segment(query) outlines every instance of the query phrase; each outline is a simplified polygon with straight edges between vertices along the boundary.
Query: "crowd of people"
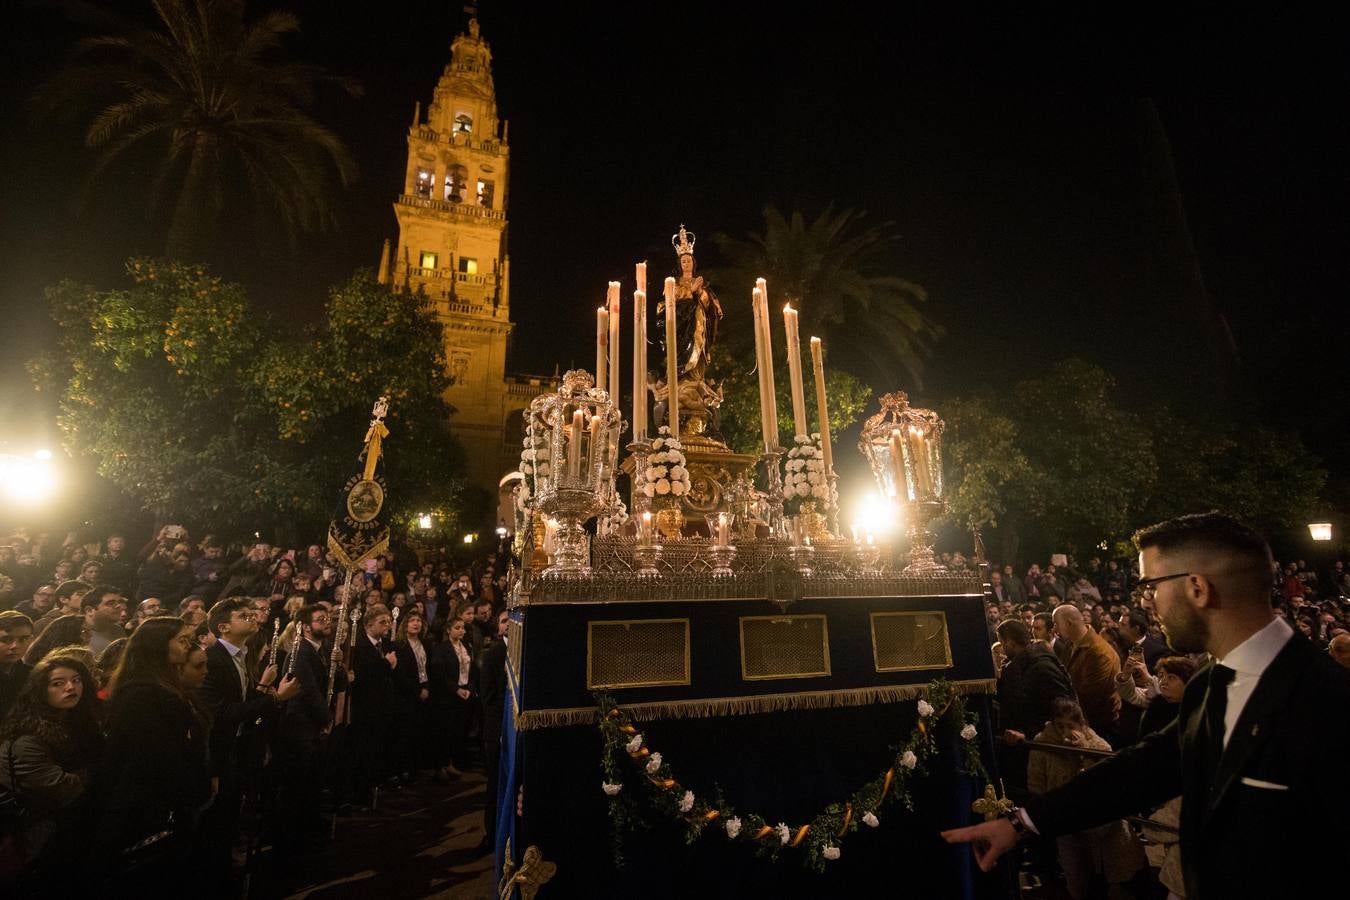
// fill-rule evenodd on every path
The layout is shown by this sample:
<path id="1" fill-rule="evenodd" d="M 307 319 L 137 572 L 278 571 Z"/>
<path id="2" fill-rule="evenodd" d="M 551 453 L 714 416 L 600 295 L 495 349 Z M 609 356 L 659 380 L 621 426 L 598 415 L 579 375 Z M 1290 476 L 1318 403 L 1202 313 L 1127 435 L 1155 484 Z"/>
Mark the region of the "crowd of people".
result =
<path id="1" fill-rule="evenodd" d="M 426 779 L 449 781 L 480 767 L 489 776 L 484 830 L 491 835 L 505 673 L 507 557 L 503 548 L 456 566 L 444 552 L 418 554 L 401 547 L 374 558 L 349 577 L 320 544 L 292 550 L 263 543 L 231 549 L 210 535 L 193 540 L 181 526 L 167 526 L 135 553 L 118 533 L 90 546 L 69 535 L 63 543 L 21 532 L 0 540 L 0 889 L 11 895 L 58 896 L 63 889 L 101 884 L 116 894 L 171 883 L 205 883 L 207 893 L 233 897 L 250 847 L 272 846 L 283 861 L 315 849 L 328 839 L 332 816 L 378 809 L 379 793 Z"/>
<path id="2" fill-rule="evenodd" d="M 1020 805 L 1066 783 L 1105 756 L 1076 750 L 1118 752 L 1175 721 L 1188 681 L 1211 661 L 1205 653 L 1179 654 L 1169 648 L 1153 604 L 1154 585 L 1140 579 L 1136 560 L 1092 559 L 1081 570 L 1066 556 L 1051 563 L 1030 565 L 1021 576 L 1013 565 L 990 564 L 987 622 L 998 683 L 996 704 L 999 766 L 1009 798 Z M 1181 800 L 1177 797 L 1149 813 L 1156 827 L 1116 821 L 1035 846 L 1027 863 L 1032 878 L 1048 885 L 1045 895 L 1133 897 L 1159 896 L 1159 883 L 1171 898 L 1186 896 L 1176 842 Z M 1343 561 L 1332 562 L 1319 572 L 1302 561 L 1274 565 L 1270 616 L 1285 619 L 1295 635 L 1350 669 L 1350 579 Z M 970 565 L 960 554 L 943 554 L 946 565 L 959 570 Z"/>

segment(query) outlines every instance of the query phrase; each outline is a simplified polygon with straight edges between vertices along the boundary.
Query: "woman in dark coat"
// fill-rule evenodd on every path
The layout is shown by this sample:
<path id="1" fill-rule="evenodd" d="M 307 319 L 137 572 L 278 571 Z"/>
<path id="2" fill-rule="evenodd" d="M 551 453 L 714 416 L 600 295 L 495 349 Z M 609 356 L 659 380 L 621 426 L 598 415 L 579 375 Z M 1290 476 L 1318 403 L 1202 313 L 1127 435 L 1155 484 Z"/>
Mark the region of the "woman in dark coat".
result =
<path id="1" fill-rule="evenodd" d="M 445 777 L 456 777 L 467 763 L 469 746 L 468 731 L 471 715 L 478 705 L 475 689 L 478 680 L 474 657 L 468 645 L 466 622 L 459 618 L 453 618 L 445 625 L 444 640 L 436 646 L 434 657 L 435 694 L 440 708 L 436 714 L 445 729 L 437 749 L 445 763 L 439 774 Z"/>
<path id="2" fill-rule="evenodd" d="M 0 886 L 16 895 L 57 895 L 76 886 L 83 840 L 70 840 L 87 831 L 87 793 L 90 767 L 96 763 L 102 743 L 98 722 L 95 678 L 78 656 L 55 653 L 42 660 L 31 673 L 9 716 L 0 728 L 0 785 L 16 796 L 25 813 L 21 831 L 11 836 L 13 842 L 7 849 L 4 869 L 16 863 L 23 867 L 17 883 L 6 883 L 9 872 L 0 873 Z"/>
<path id="3" fill-rule="evenodd" d="M 193 832 L 198 815 L 213 794 L 206 764 L 208 727 L 183 692 L 179 673 L 195 643 L 193 627 L 174 617 L 163 616 L 147 619 L 130 638 L 123 658 L 110 683 L 107 742 L 95 787 L 100 819 L 94 838 L 95 871 L 110 877 L 109 886 L 119 890 L 148 890 L 188 876 Z"/>
<path id="4" fill-rule="evenodd" d="M 396 757 L 393 768 L 397 776 L 409 784 L 418 768 L 424 768 L 427 761 L 427 737 L 429 733 L 431 713 L 430 662 L 431 646 L 424 642 L 426 623 L 421 613 L 409 612 L 400 622 L 394 650 L 398 663 L 393 672 L 397 699 L 396 724 L 398 735 L 392 746 Z"/>

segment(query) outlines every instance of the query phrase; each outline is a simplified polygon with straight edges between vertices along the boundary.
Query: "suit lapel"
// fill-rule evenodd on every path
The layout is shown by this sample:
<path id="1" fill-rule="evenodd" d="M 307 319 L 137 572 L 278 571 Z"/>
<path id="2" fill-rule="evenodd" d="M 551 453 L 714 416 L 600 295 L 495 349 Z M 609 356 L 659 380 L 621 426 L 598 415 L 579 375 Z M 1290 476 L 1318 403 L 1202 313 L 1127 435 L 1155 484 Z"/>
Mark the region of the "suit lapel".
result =
<path id="1" fill-rule="evenodd" d="M 1262 674 L 1252 694 L 1245 705 L 1222 754 L 1206 814 L 1206 819 L 1219 806 L 1226 792 L 1253 753 L 1269 736 L 1274 729 L 1268 720 L 1283 707 L 1307 661 L 1302 643 L 1295 637 L 1290 640 Z"/>

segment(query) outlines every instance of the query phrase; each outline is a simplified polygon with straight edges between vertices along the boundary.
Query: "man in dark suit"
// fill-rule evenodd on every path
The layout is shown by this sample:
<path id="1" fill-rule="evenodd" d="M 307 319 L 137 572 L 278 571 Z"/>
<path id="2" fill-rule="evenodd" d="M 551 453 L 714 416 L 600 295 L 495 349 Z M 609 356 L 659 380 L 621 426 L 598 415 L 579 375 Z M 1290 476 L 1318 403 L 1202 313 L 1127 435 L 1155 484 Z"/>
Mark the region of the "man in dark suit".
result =
<path id="1" fill-rule="evenodd" d="M 1062 786 L 989 823 L 943 832 L 948 842 L 973 842 L 978 864 L 986 871 L 1028 831 L 1047 837 L 1073 833 L 1183 796 L 1179 833 L 1187 900 L 1313 896 L 1324 890 L 1325 873 L 1315 867 L 1280 861 L 1336 858 L 1350 839 L 1350 823 L 1338 792 L 1327 788 L 1324 773 L 1337 770 L 1350 755 L 1350 675 L 1301 640 L 1270 609 L 1272 558 L 1264 539 L 1231 517 L 1211 513 L 1180 517 L 1140 531 L 1134 538 L 1141 551 L 1141 588 L 1154 605 L 1170 645 L 1180 653 L 1209 652 L 1216 660 L 1188 683 L 1176 721 Z"/>
<path id="2" fill-rule="evenodd" d="M 328 700 L 329 662 L 331 649 L 327 643 L 332 634 L 330 612 L 318 606 L 305 606 L 298 611 L 296 620 L 302 635 L 293 650 L 295 660 L 287 665 L 300 687 L 298 695 L 288 700 L 282 708 L 278 732 L 277 753 L 281 777 L 281 803 L 279 814 L 282 825 L 278 835 L 278 847 L 284 851 L 293 852 L 322 840 L 323 832 L 320 810 L 322 783 L 322 743 L 332 724 Z M 345 670 L 337 675 L 340 683 L 344 681 Z"/>
<path id="3" fill-rule="evenodd" d="M 373 790 L 384 779 L 388 740 L 392 728 L 395 697 L 394 669 L 397 665 L 397 657 L 388 638 L 392 620 L 389 610 L 382 605 L 372 604 L 366 609 L 362 633 L 357 635 L 352 656 L 352 679 L 350 689 L 351 715 L 350 719 L 355 759 L 355 800 L 359 805 L 374 806 Z"/>
<path id="4" fill-rule="evenodd" d="M 1122 656 L 1122 665 L 1131 652 L 1131 648 L 1137 647 L 1142 654 L 1146 666 L 1150 674 L 1156 674 L 1155 665 L 1158 660 L 1172 653 L 1165 643 L 1152 636 L 1148 631 L 1149 623 L 1148 612 L 1140 608 L 1134 606 L 1120 616 L 1118 632 L 1123 643 L 1127 645 Z"/>
<path id="5" fill-rule="evenodd" d="M 218 784 L 217 794 L 201 823 L 202 838 L 214 884 L 224 891 L 229 889 L 231 866 L 231 848 L 236 835 L 245 774 L 240 768 L 245 732 L 255 721 L 300 692 L 300 683 L 292 677 L 284 679 L 276 689 L 271 688 L 278 672 L 271 666 L 257 678 L 252 677 L 246 655 L 245 645 L 260 628 L 256 616 L 243 598 L 230 598 L 216 604 L 209 613 L 208 624 L 217 640 L 207 651 L 207 675 L 198 695 L 211 714 L 211 729 L 208 744 L 208 767 L 210 775 Z"/>

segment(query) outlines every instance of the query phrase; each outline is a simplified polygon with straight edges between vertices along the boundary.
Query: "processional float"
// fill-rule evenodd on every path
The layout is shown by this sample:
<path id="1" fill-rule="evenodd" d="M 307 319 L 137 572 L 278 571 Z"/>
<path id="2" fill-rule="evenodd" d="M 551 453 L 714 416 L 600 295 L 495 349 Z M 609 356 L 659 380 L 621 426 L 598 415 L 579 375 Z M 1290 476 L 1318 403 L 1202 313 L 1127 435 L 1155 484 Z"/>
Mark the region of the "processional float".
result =
<path id="1" fill-rule="evenodd" d="M 790 302 L 782 310 L 794 434 L 786 449 L 780 442 L 768 284 L 760 278 L 750 290 L 762 430 L 761 453 L 736 453 L 719 437 L 722 392 L 706 377 L 724 307 L 695 268 L 694 235 L 682 226 L 672 238 L 679 268 L 664 281 L 649 343 L 646 263 L 637 264 L 633 304 L 633 402 L 627 422 L 619 407 L 620 284 L 612 281 L 597 317 L 596 372 L 571 371 L 525 410 L 514 550 L 521 561 L 510 588 L 506 706 L 498 791 L 497 858 L 501 896 L 700 896 L 743 881 L 739 896 L 833 896 L 876 875 L 861 863 L 939 854 L 935 884 L 968 865 L 935 846 L 937 826 L 954 820 L 919 806 L 918 767 L 926 766 L 929 802 L 964 812 L 985 787 L 964 773 L 988 729 L 985 698 L 994 685 L 979 575 L 946 571 L 934 558 L 932 522 L 944 512 L 941 417 L 891 392 L 863 427 L 859 444 L 881 492 L 906 527 L 908 558 L 864 526 L 842 534 L 820 339 L 809 339 L 818 428 L 809 428 L 798 313 Z M 970 702 L 973 719 L 957 722 L 950 747 L 938 726 Z M 917 811 L 902 818 L 871 809 L 901 795 Z M 947 760 L 964 741 L 969 758 L 959 764 Z M 648 365 L 649 344 L 661 351 L 659 364 Z M 858 861 L 841 848 L 856 836 Z M 732 813 L 754 805 L 765 813 Z"/>

